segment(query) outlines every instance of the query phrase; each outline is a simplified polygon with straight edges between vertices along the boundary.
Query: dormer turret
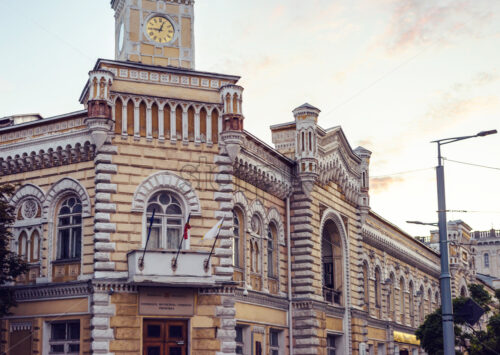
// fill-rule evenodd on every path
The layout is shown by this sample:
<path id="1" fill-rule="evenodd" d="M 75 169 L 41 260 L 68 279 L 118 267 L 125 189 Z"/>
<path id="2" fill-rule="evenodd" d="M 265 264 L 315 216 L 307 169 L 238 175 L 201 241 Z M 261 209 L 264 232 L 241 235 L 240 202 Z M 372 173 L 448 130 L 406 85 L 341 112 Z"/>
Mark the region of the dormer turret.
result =
<path id="1" fill-rule="evenodd" d="M 302 184 L 303 190 L 306 194 L 310 193 L 315 182 L 319 175 L 318 162 L 317 122 L 320 111 L 319 109 L 307 103 L 293 110 L 295 120 L 296 138 L 295 153 L 298 164 L 298 171 Z"/>
<path id="2" fill-rule="evenodd" d="M 358 204 L 361 211 L 362 218 L 366 217 L 370 209 L 369 183 L 369 165 L 372 152 L 360 146 L 355 149 L 354 151 L 357 156 L 361 158 L 360 171 L 361 172 L 360 179 L 360 189 L 359 200 Z"/>
<path id="3" fill-rule="evenodd" d="M 88 116 L 85 121 L 90 130 L 97 152 L 105 142 L 109 132 L 110 132 L 113 124 L 111 110 L 111 85 L 112 87 L 114 77 L 112 73 L 106 70 L 94 70 L 89 72 L 88 100 L 87 101 Z"/>
<path id="4" fill-rule="evenodd" d="M 244 117 L 242 111 L 242 99 L 243 87 L 231 84 L 223 86 L 220 90 L 221 100 L 224 106 L 222 118 L 222 125 L 221 140 L 226 146 L 227 153 L 233 161 L 238 154 L 241 148 L 241 144 L 243 143 L 243 125 Z"/>

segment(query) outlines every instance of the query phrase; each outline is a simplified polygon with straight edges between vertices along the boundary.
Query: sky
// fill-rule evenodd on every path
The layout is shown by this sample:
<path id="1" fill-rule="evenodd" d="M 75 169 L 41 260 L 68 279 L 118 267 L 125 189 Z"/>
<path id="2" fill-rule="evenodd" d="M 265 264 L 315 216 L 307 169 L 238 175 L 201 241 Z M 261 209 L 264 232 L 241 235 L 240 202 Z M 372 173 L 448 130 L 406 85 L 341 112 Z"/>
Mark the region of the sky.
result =
<path id="1" fill-rule="evenodd" d="M 196 0 L 195 10 L 196 70 L 241 75 L 240 84 L 245 88 L 243 106 L 246 129 L 272 145 L 269 125 L 293 121 L 292 110 L 307 101 L 322 110 L 318 123 L 325 128 L 341 125 L 353 149 L 360 145 L 372 151 L 370 191 L 372 210 L 413 235 L 429 235 L 429 227 L 406 224 L 407 220 L 437 222 L 437 197 L 434 167 L 437 163 L 437 149 L 432 140 L 450 137 L 473 135 L 480 131 L 500 128 L 500 0 Z M 0 0 L 0 117 L 21 113 L 39 113 L 46 117 L 83 109 L 77 100 L 98 57 L 114 59 L 114 16 L 108 0 L 57 0 L 31 1 Z M 500 229 L 500 134 L 444 145 L 447 209 L 458 211 L 448 213 L 448 219 L 462 219 L 475 230 Z M 455 161 L 484 166 L 466 165 Z"/>

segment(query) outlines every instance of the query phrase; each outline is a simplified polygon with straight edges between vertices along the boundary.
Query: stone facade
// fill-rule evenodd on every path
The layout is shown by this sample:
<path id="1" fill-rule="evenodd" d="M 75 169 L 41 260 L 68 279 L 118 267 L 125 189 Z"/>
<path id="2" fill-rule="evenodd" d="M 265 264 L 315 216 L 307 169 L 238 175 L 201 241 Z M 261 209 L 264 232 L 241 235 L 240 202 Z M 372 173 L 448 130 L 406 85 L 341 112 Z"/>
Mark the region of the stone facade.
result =
<path id="1" fill-rule="evenodd" d="M 127 61 L 98 59 L 80 98 L 84 111 L 0 127 L 0 174 L 2 181 L 19 186 L 10 203 L 17 208 L 12 247 L 26 258 L 31 270 L 14 285 L 19 305 L 2 323 L 1 354 L 46 354 L 52 349 L 90 354 L 178 353 L 207 355 L 236 354 L 330 354 L 334 348 L 337 354 L 385 354 L 418 352 L 418 343 L 410 336 L 426 315 L 439 306 L 439 254 L 370 210 L 369 179 L 370 152 L 362 147 L 352 149 L 341 128 L 324 129 L 318 125 L 320 110 L 307 103 L 292 111 L 293 121 L 271 127 L 274 149 L 244 129 L 243 88 L 237 84 L 240 77 L 185 69 L 193 62 L 176 66 L 151 65 L 144 53 Z M 172 12 L 185 13 L 179 17 L 192 19 L 192 1 L 113 0 L 119 26 L 124 17 L 137 11 L 169 17 Z M 457 264 L 456 285 L 471 282 L 466 265 Z M 202 238 L 220 220 L 221 225 L 216 242 Z M 191 227 L 186 240 L 182 239 L 187 221 Z M 131 49 L 137 38 L 124 46 Z"/>

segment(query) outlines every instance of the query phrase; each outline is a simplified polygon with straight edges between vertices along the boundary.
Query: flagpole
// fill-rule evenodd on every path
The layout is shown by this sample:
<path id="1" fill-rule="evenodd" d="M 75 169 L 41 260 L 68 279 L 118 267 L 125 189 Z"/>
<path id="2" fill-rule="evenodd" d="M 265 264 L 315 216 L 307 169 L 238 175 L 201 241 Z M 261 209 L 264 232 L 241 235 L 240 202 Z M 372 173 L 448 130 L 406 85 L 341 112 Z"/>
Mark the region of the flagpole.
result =
<path id="1" fill-rule="evenodd" d="M 223 217 L 221 226 L 218 231 L 215 239 L 213 244 L 209 255 L 207 259 L 205 259 L 204 264 L 204 270 L 207 271 L 208 271 L 210 260 L 214 250 L 216 244 L 222 228 L 222 226 L 224 222 L 225 217 Z"/>
<path id="2" fill-rule="evenodd" d="M 172 259 L 172 269 L 175 271 L 177 267 L 177 262 L 179 254 L 183 244 L 184 238 L 185 240 L 185 235 L 187 232 L 186 228 L 189 226 L 190 218 L 191 218 L 191 214 L 189 214 L 188 218 L 184 227 L 184 232 L 182 236 L 175 259 Z"/>
<path id="3" fill-rule="evenodd" d="M 151 215 L 150 225 L 148 231 L 148 233 L 146 243 L 144 249 L 142 258 L 139 259 L 139 269 L 142 270 L 144 269 L 144 259 L 146 250 L 150 237 L 154 220 L 155 213 L 155 209 L 153 209 L 152 216 Z"/>

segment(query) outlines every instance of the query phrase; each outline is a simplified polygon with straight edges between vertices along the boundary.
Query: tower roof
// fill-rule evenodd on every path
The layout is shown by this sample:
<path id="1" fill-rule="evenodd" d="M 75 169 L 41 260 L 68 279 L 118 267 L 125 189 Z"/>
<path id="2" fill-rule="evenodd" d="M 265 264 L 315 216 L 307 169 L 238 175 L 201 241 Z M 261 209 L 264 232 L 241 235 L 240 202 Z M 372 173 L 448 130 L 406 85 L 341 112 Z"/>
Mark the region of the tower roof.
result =
<path id="1" fill-rule="evenodd" d="M 310 104 L 306 102 L 302 105 L 296 108 L 295 110 L 311 109 L 314 110 L 320 111 L 319 109 Z"/>

